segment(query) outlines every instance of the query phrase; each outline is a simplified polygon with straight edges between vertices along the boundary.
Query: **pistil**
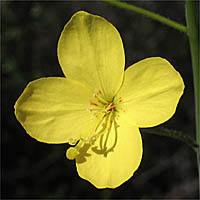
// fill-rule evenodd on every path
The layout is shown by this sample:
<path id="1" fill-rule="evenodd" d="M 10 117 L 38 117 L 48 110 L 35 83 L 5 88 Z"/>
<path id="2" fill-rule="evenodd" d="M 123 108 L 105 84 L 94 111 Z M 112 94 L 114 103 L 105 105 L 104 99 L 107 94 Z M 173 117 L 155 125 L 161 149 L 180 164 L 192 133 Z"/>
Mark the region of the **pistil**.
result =
<path id="1" fill-rule="evenodd" d="M 68 150 L 67 148 L 66 156 L 68 159 L 73 160 L 79 155 L 80 151 L 79 151 L 84 144 L 85 143 L 81 140 L 79 140 L 78 144 L 76 146 L 72 147 L 71 146 Z"/>
<path id="2" fill-rule="evenodd" d="M 107 144 L 110 133 L 112 126 L 113 123 L 115 123 L 115 112 L 116 110 L 114 102 L 110 102 L 101 97 L 101 92 L 100 90 L 97 94 L 93 94 L 96 99 L 96 101 L 90 101 L 90 105 L 87 109 L 88 112 L 95 112 L 93 113 L 95 117 L 100 117 L 100 120 L 98 124 L 97 124 L 93 134 L 87 138 L 80 138 L 80 139 L 77 145 L 68 149 L 66 153 L 67 158 L 71 160 L 75 159 L 80 154 L 80 150 L 85 144 L 89 144 L 92 145 L 100 136 L 100 152 L 101 150 L 106 157 L 107 153 L 107 152 L 112 150 L 114 148 L 107 149 Z M 105 133 L 105 137 L 104 143 L 102 140 Z M 116 144 L 112 145 L 115 146 L 115 145 Z M 116 129 L 115 125 L 114 126 Z"/>

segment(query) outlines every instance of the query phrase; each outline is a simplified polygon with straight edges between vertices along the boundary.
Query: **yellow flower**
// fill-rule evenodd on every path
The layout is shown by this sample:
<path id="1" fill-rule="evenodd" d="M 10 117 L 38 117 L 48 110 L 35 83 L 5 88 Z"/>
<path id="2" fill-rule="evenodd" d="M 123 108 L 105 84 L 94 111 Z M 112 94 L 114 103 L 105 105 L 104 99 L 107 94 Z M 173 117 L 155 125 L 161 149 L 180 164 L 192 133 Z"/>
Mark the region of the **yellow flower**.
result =
<path id="1" fill-rule="evenodd" d="M 115 27 L 103 18 L 83 11 L 79 11 L 73 15 L 62 31 L 58 44 L 58 58 L 65 77 L 61 78 L 54 77 L 38 79 L 29 83 L 15 104 L 15 113 L 16 117 L 30 136 L 41 142 L 50 143 L 68 143 L 75 146 L 68 149 L 65 155 L 70 159 L 75 159 L 78 173 L 80 177 L 89 181 L 98 188 L 113 188 L 117 187 L 129 179 L 138 168 L 142 157 L 142 141 L 139 128 L 150 127 L 158 125 L 168 120 L 175 112 L 179 100 L 184 91 L 184 84 L 180 75 L 167 60 L 159 57 L 148 58 L 134 64 L 124 71 L 125 59 L 123 44 L 120 36 Z"/>

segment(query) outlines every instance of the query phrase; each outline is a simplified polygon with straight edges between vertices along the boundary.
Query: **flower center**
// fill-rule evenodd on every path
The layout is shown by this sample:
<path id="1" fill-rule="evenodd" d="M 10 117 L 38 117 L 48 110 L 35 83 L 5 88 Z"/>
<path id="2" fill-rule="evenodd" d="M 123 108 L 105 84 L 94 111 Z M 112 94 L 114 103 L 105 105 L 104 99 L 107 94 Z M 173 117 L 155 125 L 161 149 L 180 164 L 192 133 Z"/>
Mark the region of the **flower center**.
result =
<path id="1" fill-rule="evenodd" d="M 118 126 L 115 119 L 117 115 L 117 112 L 116 107 L 113 101 L 109 101 L 105 100 L 102 96 L 102 92 L 100 91 L 92 96 L 95 98 L 91 101 L 90 100 L 89 106 L 87 109 L 87 111 L 92 113 L 95 118 L 99 118 L 99 122 L 96 127 L 93 134 L 88 137 L 87 139 L 85 138 L 81 138 L 78 143 L 75 147 L 70 147 L 67 151 L 67 155 L 66 155 L 68 159 L 74 159 L 80 154 L 80 150 L 85 144 L 89 144 L 92 145 L 96 141 L 98 137 L 102 137 L 100 139 L 100 149 L 94 148 L 93 149 L 95 152 L 100 153 L 105 155 L 103 156 L 107 156 L 108 152 L 112 151 L 114 148 L 116 144 L 117 138 L 117 128 Z M 111 131 L 112 125 L 113 125 L 115 133 L 115 138 L 113 142 L 113 145 L 111 145 L 111 148 L 107 148 L 107 144 L 109 135 Z M 103 136 L 104 138 L 104 143 L 103 140 Z"/>
<path id="2" fill-rule="evenodd" d="M 102 96 L 102 94 L 100 90 L 99 91 L 98 93 L 93 95 L 94 96 L 94 100 L 92 101 L 90 101 L 90 107 L 88 107 L 87 111 L 92 112 L 93 112 L 95 117 L 97 117 L 96 113 L 102 113 L 107 114 L 112 111 L 115 111 L 116 110 L 114 102 L 105 100 Z"/>

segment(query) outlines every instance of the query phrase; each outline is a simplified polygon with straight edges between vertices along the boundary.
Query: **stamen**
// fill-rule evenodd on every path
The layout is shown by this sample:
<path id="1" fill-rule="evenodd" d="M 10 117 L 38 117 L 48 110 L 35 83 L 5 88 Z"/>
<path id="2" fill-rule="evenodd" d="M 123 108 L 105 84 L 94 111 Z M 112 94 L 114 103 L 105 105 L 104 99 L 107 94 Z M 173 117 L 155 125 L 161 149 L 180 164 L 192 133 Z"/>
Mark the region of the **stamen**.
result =
<path id="1" fill-rule="evenodd" d="M 99 150 L 94 147 L 94 149 L 101 152 L 102 155 L 103 153 L 106 157 L 109 150 L 113 149 L 113 146 L 107 150 L 107 145 L 113 122 L 115 123 L 116 112 L 117 112 L 115 105 L 112 101 L 107 101 L 103 98 L 101 96 L 101 91 L 97 91 L 99 92 L 92 95 L 97 99 L 98 102 L 94 101 L 90 101 L 90 107 L 87 108 L 87 111 L 92 113 L 95 117 L 99 117 L 100 120 L 96 126 L 96 127 L 93 134 L 86 138 L 81 138 L 81 141 L 90 145 L 93 145 L 99 136 L 100 138 L 100 148 Z M 73 147 L 76 149 L 69 148 L 68 152 L 67 153 L 67 157 L 71 158 L 72 159 L 76 158 L 79 153 L 77 147 Z M 116 124 L 114 124 L 114 130 L 116 133 Z M 120 97 L 120 101 L 122 100 Z"/>
<path id="2" fill-rule="evenodd" d="M 108 122 L 109 124 L 108 125 L 106 139 L 105 140 L 103 149 L 107 150 L 106 149 L 107 142 L 108 140 L 109 134 L 111 130 L 113 120 L 112 119 L 114 114 L 113 110 L 109 115 Z"/>
<path id="3" fill-rule="evenodd" d="M 101 89 L 100 91 L 99 89 L 98 94 L 102 94 Z"/>
<path id="4" fill-rule="evenodd" d="M 98 104 L 94 103 L 95 102 L 90 102 L 90 105 L 93 105 L 98 107 Z"/>
<path id="5" fill-rule="evenodd" d="M 114 118 L 114 125 L 115 137 L 114 144 L 108 149 L 107 150 L 105 155 L 106 157 L 108 153 L 113 151 L 117 143 L 117 137 L 118 139 L 117 133 L 118 135 L 117 129 L 119 126 Z"/>
<path id="6" fill-rule="evenodd" d="M 112 111 L 110 114 L 109 112 L 109 114 L 106 121 L 106 127 L 104 131 L 105 133 L 105 131 L 108 132 L 110 131 L 112 124 L 112 118 L 111 120 L 113 113 Z M 104 135 L 102 135 L 102 137 L 100 139 L 100 149 L 103 150 L 103 149 L 106 150 L 105 145 L 105 143 L 103 148 L 102 142 L 103 144 L 103 139 Z M 110 125 L 109 123 L 110 121 Z"/>
<path id="7" fill-rule="evenodd" d="M 103 134 L 105 129 L 106 129 L 107 120 L 108 119 L 104 117 L 108 115 L 106 114 L 105 114 L 97 125 L 95 129 L 95 134 L 94 134 L 86 139 L 81 139 L 85 142 L 90 142 L 88 143 L 93 144 L 96 139 L 101 135 Z M 97 131 L 99 128 L 102 123 L 102 129 L 97 132 Z M 105 119 L 106 121 L 106 122 L 104 125 L 103 122 Z"/>
<path id="8" fill-rule="evenodd" d="M 93 110 L 89 107 L 85 109 L 87 110 L 85 111 L 91 112 Z"/>
<path id="9" fill-rule="evenodd" d="M 120 98 L 119 96 L 119 102 L 121 103 L 123 101 L 121 96 Z"/>
<path id="10" fill-rule="evenodd" d="M 113 102 L 109 102 L 111 103 L 107 103 L 105 106 L 105 110 L 106 112 L 110 112 L 115 110 L 115 106 Z"/>
<path id="11" fill-rule="evenodd" d="M 106 127 L 107 128 L 103 131 L 107 133 L 102 134 L 99 143 L 100 141 L 100 149 L 97 148 L 97 146 L 93 147 L 92 150 L 97 153 L 99 154 L 103 154 L 105 157 L 109 154 L 108 153 L 113 151 L 117 143 L 118 134 L 117 133 L 117 128 L 119 127 L 115 119 L 115 112 L 114 111 L 110 112 L 107 118 Z M 115 132 L 111 134 L 114 134 L 114 139 L 113 141 L 113 137 L 109 139 L 111 133 L 111 129 Z M 110 140 L 108 149 L 108 140 Z M 110 144 L 112 141 L 113 143 L 114 144 Z M 106 137 L 104 140 L 103 137 Z"/>
<path id="12" fill-rule="evenodd" d="M 97 98 L 98 101 L 103 104 L 106 104 L 109 103 L 100 96 L 96 94 L 93 94 L 94 97 Z"/>

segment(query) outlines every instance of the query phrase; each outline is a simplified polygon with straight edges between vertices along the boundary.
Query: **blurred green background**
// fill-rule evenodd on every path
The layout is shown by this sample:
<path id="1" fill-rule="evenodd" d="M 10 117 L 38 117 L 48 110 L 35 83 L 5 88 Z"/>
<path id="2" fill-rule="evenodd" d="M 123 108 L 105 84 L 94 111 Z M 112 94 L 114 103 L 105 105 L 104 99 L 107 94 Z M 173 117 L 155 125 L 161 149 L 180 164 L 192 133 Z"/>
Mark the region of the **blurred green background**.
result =
<path id="1" fill-rule="evenodd" d="M 186 87 L 185 92 L 179 103 L 176 114 L 162 126 L 182 131 L 195 138 L 195 125 L 192 70 L 188 40 L 186 35 L 173 29 L 140 15 L 111 6 L 99 1 L 60 1 L 56 2 L 50 1 L 12 1 L 8 2 L 4 1 L 1 5 L 1 47 L 2 99 L 1 103 L 2 114 L 1 118 L 2 124 L 1 136 L 2 152 L 2 198 L 88 198 L 135 198 L 139 199 L 150 198 L 170 199 L 198 198 L 198 182 L 196 162 L 196 155 L 188 146 L 181 142 L 168 138 L 142 133 L 144 149 L 143 159 L 138 170 L 131 179 L 116 189 L 110 189 L 98 190 L 88 182 L 80 178 L 77 174 L 74 161 L 70 161 L 65 158 L 65 151 L 70 145 L 66 144 L 58 145 L 50 145 L 38 142 L 29 136 L 15 118 L 13 105 L 29 81 L 42 77 L 57 76 L 63 76 L 57 57 L 57 44 L 59 36 L 65 24 L 76 11 L 83 10 L 102 16 L 111 22 L 119 31 L 123 40 L 126 56 L 126 67 L 144 58 L 154 56 L 160 56 L 169 60 L 182 76 Z M 129 3 L 154 11 L 185 25 L 185 13 L 184 1 L 129 1 Z"/>

